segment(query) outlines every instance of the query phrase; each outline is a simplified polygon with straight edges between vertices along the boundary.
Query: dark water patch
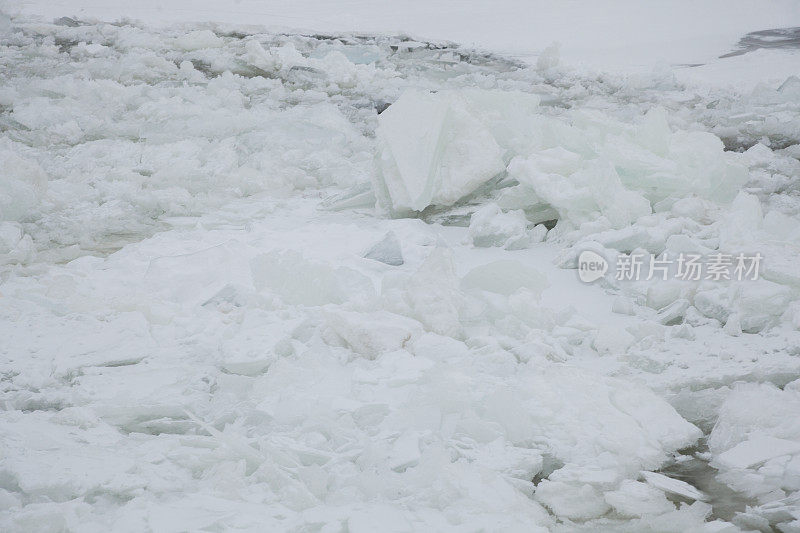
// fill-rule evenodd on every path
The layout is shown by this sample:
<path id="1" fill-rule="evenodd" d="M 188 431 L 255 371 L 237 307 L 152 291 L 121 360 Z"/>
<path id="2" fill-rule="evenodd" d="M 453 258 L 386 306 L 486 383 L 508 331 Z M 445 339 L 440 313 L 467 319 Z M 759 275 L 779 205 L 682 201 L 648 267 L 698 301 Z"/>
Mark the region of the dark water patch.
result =
<path id="1" fill-rule="evenodd" d="M 768 138 L 770 150 L 781 150 L 800 143 L 800 139 L 777 135 L 775 136 L 761 136 L 757 138 L 752 136 L 721 137 L 725 151 L 739 152 L 743 152 L 756 145 L 763 142 L 764 137 Z"/>
<path id="2" fill-rule="evenodd" d="M 485 183 L 472 192 L 450 206 L 430 205 L 416 215 L 428 224 L 440 224 L 448 226 L 468 227 L 473 213 L 478 210 L 497 195 L 500 190 L 518 184 L 516 180 L 509 178 L 504 172 Z"/>
<path id="3" fill-rule="evenodd" d="M 725 58 L 737 56 L 759 49 L 800 49 L 800 27 L 789 27 L 787 28 L 781 28 L 764 30 L 748 33 L 738 41 L 738 49 L 718 57 Z"/>
<path id="4" fill-rule="evenodd" d="M 708 448 L 704 438 L 697 446 L 682 450 L 679 458 L 660 469 L 659 473 L 678 480 L 688 483 L 708 496 L 707 502 L 712 506 L 712 513 L 709 520 L 719 519 L 730 522 L 737 514 L 746 512 L 747 508 L 758 504 L 755 500 L 735 491 L 726 485 L 720 482 L 716 478 L 718 471 L 709 464 L 708 458 Z M 690 502 L 690 500 L 677 496 L 669 495 L 670 499 L 681 502 Z"/>
<path id="5" fill-rule="evenodd" d="M 79 44 L 79 41 L 72 39 L 67 39 L 59 37 L 55 37 L 54 41 L 55 45 L 59 48 L 59 53 L 70 53 L 71 49 Z"/>
<path id="6" fill-rule="evenodd" d="M 61 17 L 54 20 L 54 24 L 56 25 L 70 27 L 77 27 L 82 26 L 87 24 L 79 20 L 69 17 Z"/>

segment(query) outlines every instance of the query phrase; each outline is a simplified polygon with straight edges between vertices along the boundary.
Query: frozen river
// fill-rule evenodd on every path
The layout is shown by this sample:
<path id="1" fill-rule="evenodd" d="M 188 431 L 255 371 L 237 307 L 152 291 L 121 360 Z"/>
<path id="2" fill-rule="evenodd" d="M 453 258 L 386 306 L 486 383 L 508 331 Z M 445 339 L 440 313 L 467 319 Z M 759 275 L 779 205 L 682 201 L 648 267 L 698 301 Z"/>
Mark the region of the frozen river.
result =
<path id="1" fill-rule="evenodd" d="M 694 14 L 706 24 L 686 23 L 689 4 L 650 13 L 622 2 L 596 7 L 504 3 L 500 6 L 430 4 L 418 11 L 354 2 L 336 9 L 326 4 L 268 7 L 243 0 L 229 9 L 209 5 L 32 3 L 0 21 L 0 526 L 6 531 L 659 531 L 796 531 L 800 519 L 800 143 L 800 67 L 793 4 L 775 2 L 722 21 L 710 18 L 713 1 Z M 760 258 L 756 275 L 714 276 L 712 260 Z M 591 284 L 577 274 L 579 254 L 588 250 L 609 269 Z M 701 257 L 703 276 L 682 276 L 678 257 Z M 595 21 L 605 16 L 613 33 L 600 41 Z M 663 11 L 661 21 L 648 32 L 634 25 Z M 673 47 L 676 26 L 690 40 Z M 669 265 L 662 277 L 650 269 L 656 261 Z M 638 276 L 621 274 L 641 259 Z M 507 20 L 507 33 L 485 23 Z"/>

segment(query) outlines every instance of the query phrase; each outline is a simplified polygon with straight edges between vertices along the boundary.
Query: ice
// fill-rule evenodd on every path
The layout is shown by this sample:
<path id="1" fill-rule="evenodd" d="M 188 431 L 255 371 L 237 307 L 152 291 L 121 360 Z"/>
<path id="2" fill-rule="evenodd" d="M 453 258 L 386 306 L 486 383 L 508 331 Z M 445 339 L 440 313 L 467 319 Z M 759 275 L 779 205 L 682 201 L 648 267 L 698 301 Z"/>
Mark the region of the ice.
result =
<path id="1" fill-rule="evenodd" d="M 278 295 L 288 303 L 315 306 L 331 303 L 341 304 L 351 300 L 355 303 L 369 301 L 375 299 L 375 289 L 370 279 L 357 271 L 346 267 L 336 267 L 306 258 L 296 250 L 282 250 L 259 255 L 253 258 L 250 263 L 254 284 L 257 289 L 270 291 Z"/>
<path id="2" fill-rule="evenodd" d="M 276 71 L 280 70 L 284 66 L 284 62 L 280 60 L 282 55 L 285 62 L 288 53 L 280 53 L 284 50 L 290 53 L 294 51 L 296 55 L 302 58 L 296 51 L 293 46 L 291 48 L 287 45 L 274 53 L 268 53 L 257 39 L 248 39 L 245 44 L 245 49 L 246 53 L 244 59 L 247 63 L 260 69 L 267 72 Z"/>
<path id="3" fill-rule="evenodd" d="M 715 319 L 724 324 L 730 320 L 735 320 L 738 328 L 746 332 L 755 333 L 765 330 L 779 323 L 791 300 L 791 289 L 785 286 L 765 280 L 750 280 L 741 282 L 734 282 L 728 288 L 720 287 L 700 287 L 693 297 L 692 303 L 704 316 Z"/>
<path id="4" fill-rule="evenodd" d="M 159 257 L 151 260 L 144 276 L 145 282 L 151 290 L 160 291 L 166 298 L 181 302 L 201 303 L 208 300 L 228 283 L 252 284 L 249 267 L 246 262 L 238 260 L 236 256 L 242 254 L 242 245 L 235 241 L 231 241 L 203 250 L 183 255 Z"/>
<path id="5" fill-rule="evenodd" d="M 29 235 L 25 235 L 22 227 L 19 223 L 13 222 L 0 222 L 0 264 L 28 263 L 32 261 L 35 256 L 35 251 L 32 240 Z"/>
<path id="6" fill-rule="evenodd" d="M 791 416 L 800 401 L 796 382 L 781 390 L 770 384 L 754 384 L 742 383 L 736 386 L 721 408 L 720 417 L 709 439 L 709 448 L 716 454 L 722 454 L 753 438 L 771 438 L 773 443 L 777 443 L 796 440 L 800 426 Z"/>
<path id="7" fill-rule="evenodd" d="M 691 485 L 678 479 L 672 478 L 656 472 L 641 471 L 641 474 L 645 481 L 650 485 L 661 490 L 693 500 L 705 501 L 709 497 Z"/>
<path id="8" fill-rule="evenodd" d="M 502 150 L 487 128 L 470 113 L 464 96 L 445 92 L 433 94 L 410 89 L 379 116 L 378 136 L 380 144 L 376 176 L 373 182 L 379 199 L 386 207 L 396 213 L 422 210 L 430 205 L 451 205 L 504 170 Z"/>
<path id="9" fill-rule="evenodd" d="M 409 467 L 417 465 L 421 456 L 419 448 L 419 435 L 411 432 L 407 432 L 402 435 L 394 442 L 388 464 L 391 469 L 397 471 L 403 471 Z"/>
<path id="10" fill-rule="evenodd" d="M 452 251 L 445 248 L 435 247 L 416 272 L 411 275 L 399 274 L 390 278 L 385 278 L 381 288 L 381 295 L 388 309 L 415 319 L 422 323 L 427 330 L 443 335 L 458 337 L 460 330 L 459 313 L 462 297 L 458 289 L 458 283 L 453 262 Z"/>
<path id="11" fill-rule="evenodd" d="M 726 531 L 796 527 L 800 478 L 797 418 L 799 322 L 797 112 L 795 79 L 745 92 L 678 82 L 697 68 L 664 65 L 641 76 L 588 71 L 570 63 L 568 45 L 509 58 L 448 43 L 388 35 L 269 32 L 263 28 L 216 23 L 152 27 L 123 18 L 112 24 L 88 20 L 34 21 L 14 16 L 0 39 L 5 81 L 0 91 L 0 446 L 0 529 L 10 531 L 355 530 L 652 531 Z M 621 253 L 764 253 L 762 280 L 619 281 L 611 264 L 604 280 L 587 286 L 569 269 L 585 249 L 612 261 Z M 676 474 L 688 452 L 710 463 L 708 477 Z"/>
<path id="12" fill-rule="evenodd" d="M 326 313 L 326 322 L 335 334 L 340 337 L 354 352 L 373 359 L 384 352 L 404 349 L 408 343 L 419 337 L 423 331 L 422 325 L 418 322 L 405 317 L 386 312 L 372 313 L 368 314 L 364 313 L 338 311 Z"/>
<path id="13" fill-rule="evenodd" d="M 661 514 L 675 510 L 674 505 L 667 500 L 663 492 L 645 483 L 626 479 L 620 486 L 618 490 L 606 493 L 604 497 L 607 503 L 613 507 L 615 511 L 624 515 L 635 517 L 639 517 L 650 514 Z"/>
<path id="14" fill-rule="evenodd" d="M 619 329 L 615 327 L 604 327 L 599 329 L 593 343 L 594 348 L 601 354 L 608 355 L 606 354 L 619 355 L 624 354 L 626 351 L 635 340 L 634 336 L 624 330 Z"/>
<path id="15" fill-rule="evenodd" d="M 508 296 L 524 289 L 529 295 L 538 295 L 549 285 L 546 276 L 534 268 L 512 259 L 491 262 L 474 268 L 464 275 L 461 281 L 461 287 L 466 290 L 477 289 Z"/>
<path id="16" fill-rule="evenodd" d="M 786 385 L 782 390 L 771 384 L 741 383 L 736 385 L 721 407 L 719 418 L 709 438 L 709 449 L 713 453 L 712 466 L 720 470 L 718 477 L 735 490 L 745 493 L 762 505 L 752 508 L 737 517 L 737 522 L 743 525 L 761 521 L 764 527 L 776 526 L 780 531 L 785 524 L 800 517 L 800 506 L 797 501 L 800 494 L 800 426 L 795 415 L 800 404 L 800 388 L 795 381 Z"/>
<path id="17" fill-rule="evenodd" d="M 320 207 L 334 211 L 355 208 L 369 208 L 375 205 L 376 199 L 370 184 L 365 182 L 354 186 L 340 193 L 335 194 L 327 198 Z"/>
<path id="18" fill-rule="evenodd" d="M 732 289 L 731 301 L 732 307 L 736 312 L 743 331 L 752 332 L 758 332 L 776 324 L 787 308 L 789 303 L 792 299 L 792 292 L 790 288 L 765 280 L 758 280 L 750 283 L 743 283 L 735 285 Z"/>
<path id="19" fill-rule="evenodd" d="M 396 234 L 390 231 L 385 235 L 383 239 L 376 243 L 365 253 L 364 257 L 370 259 L 392 266 L 399 266 L 404 264 L 401 246 Z"/>
<path id="20" fill-rule="evenodd" d="M 557 66 L 560 58 L 560 45 L 557 43 L 553 43 L 542 51 L 542 52 L 537 59 L 536 66 L 538 70 L 548 70 Z"/>
<path id="21" fill-rule="evenodd" d="M 548 481 L 540 484 L 536 491 L 536 498 L 558 515 L 573 520 L 579 520 L 583 521 L 601 516 L 610 510 L 610 507 L 598 490 L 590 485 L 586 484 L 579 487 L 575 487 L 565 483 Z"/>
<path id="22" fill-rule="evenodd" d="M 536 243 L 541 242 L 545 240 L 548 231 L 547 227 L 542 224 L 537 224 L 531 229 L 529 237 L 531 243 Z"/>
<path id="23" fill-rule="evenodd" d="M 750 242 L 754 239 L 757 232 L 763 227 L 763 214 L 761 204 L 756 196 L 741 191 L 734 200 L 729 211 L 725 217 L 723 227 L 720 232 L 720 244 L 723 249 L 732 250 L 737 246 Z"/>
<path id="24" fill-rule="evenodd" d="M 26 152 L 16 143 L 4 139 L 0 146 L 0 173 L 3 177 L 0 187 L 0 221 L 20 221 L 31 217 L 32 213 L 37 209 L 47 186 L 48 176 L 38 163 L 21 155 Z"/>
<path id="25" fill-rule="evenodd" d="M 489 204 L 474 212 L 470 220 L 469 233 L 474 245 L 480 247 L 500 246 L 510 248 L 525 247 L 527 243 L 527 220 L 523 211 L 517 210 L 504 213 L 497 204 Z"/>
<path id="26" fill-rule="evenodd" d="M 187 51 L 191 51 L 209 48 L 220 48 L 223 44 L 223 40 L 210 30 L 195 30 L 180 36 L 175 39 L 175 46 L 180 49 Z"/>
<path id="27" fill-rule="evenodd" d="M 539 98 L 535 95 L 514 91 L 467 89 L 432 93 L 409 89 L 378 117 L 378 144 L 377 167 L 373 185 L 380 204 L 397 215 L 422 210 L 431 205 L 448 207 L 504 171 L 507 161 L 515 154 L 528 149 L 533 141 L 529 134 L 531 126 L 530 118 L 537 113 Z"/>
<path id="28" fill-rule="evenodd" d="M 800 454 L 800 442 L 774 438 L 767 436 L 755 436 L 718 455 L 714 461 L 724 469 L 747 469 L 776 457 Z"/>
<path id="29" fill-rule="evenodd" d="M 609 165 L 600 163 L 584 167 L 584 163 L 578 154 L 560 147 L 547 149 L 529 157 L 516 159 L 509 165 L 509 174 L 531 188 L 535 194 L 558 212 L 559 218 L 576 225 L 586 222 L 601 215 L 607 218 L 613 227 L 625 227 L 641 216 L 647 215 L 651 213 L 650 203 L 638 193 L 624 189 L 615 169 Z"/>
<path id="30" fill-rule="evenodd" d="M 698 222 L 706 224 L 712 222 L 716 217 L 712 214 L 715 208 L 714 204 L 706 200 L 695 197 L 689 197 L 676 200 L 670 207 L 671 212 L 678 216 L 686 217 Z"/>
<path id="31" fill-rule="evenodd" d="M 668 124 L 666 110 L 657 107 L 648 111 L 631 140 L 619 139 L 613 143 L 608 143 L 604 151 L 614 163 L 624 184 L 641 191 L 654 203 L 670 196 L 695 194 L 700 197 L 722 203 L 730 202 L 747 179 L 746 169 L 736 162 L 734 155 L 724 152 L 723 142 L 715 135 L 705 132 L 680 131 L 672 132 Z"/>

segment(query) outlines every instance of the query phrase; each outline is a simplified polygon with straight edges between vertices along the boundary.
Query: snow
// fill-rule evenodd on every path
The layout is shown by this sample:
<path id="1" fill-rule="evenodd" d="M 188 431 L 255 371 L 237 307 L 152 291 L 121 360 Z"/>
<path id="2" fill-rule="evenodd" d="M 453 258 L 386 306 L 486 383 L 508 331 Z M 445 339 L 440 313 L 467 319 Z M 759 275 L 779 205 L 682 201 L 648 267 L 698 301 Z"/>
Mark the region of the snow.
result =
<path id="1" fill-rule="evenodd" d="M 747 0 L 710 0 L 701 4 L 688 0 L 645 6 L 635 0 L 617 0 L 601 3 L 580 1 L 555 3 L 547 0 L 502 0 L 490 3 L 472 2 L 455 5 L 449 2 L 414 0 L 398 3 L 387 0 L 348 0 L 335 5 L 317 0 L 300 0 L 289 3 L 257 0 L 224 1 L 143 0 L 135 4 L 114 0 L 99 3 L 88 0 L 27 0 L 18 8 L 25 13 L 49 17 L 64 16 L 91 17 L 106 21 L 128 16 L 152 24 L 210 21 L 271 26 L 272 30 L 301 30 L 307 33 L 324 32 L 408 33 L 418 38 L 445 39 L 509 55 L 532 56 L 558 42 L 561 61 L 569 64 L 582 63 L 591 68 L 606 71 L 647 71 L 658 61 L 679 65 L 706 64 L 723 67 L 704 76 L 714 82 L 726 65 L 716 57 L 731 51 L 742 36 L 751 31 L 800 25 L 800 9 L 793 0 L 780 0 L 764 4 Z M 745 55 L 728 59 L 735 61 L 742 59 L 748 62 L 729 71 L 729 82 L 741 86 L 743 81 L 762 80 L 767 66 L 763 58 L 752 60 Z M 696 69 L 684 66 L 681 71 L 692 75 Z M 791 70 L 790 61 L 784 61 L 784 70 Z"/>
<path id="2" fill-rule="evenodd" d="M 11 531 L 312 531 L 728 531 L 795 527 L 800 519 L 800 380 L 800 281 L 797 270 L 800 218 L 797 50 L 764 48 L 722 59 L 746 32 L 799 23 L 794 2 L 645 5 L 619 0 L 601 4 L 500 1 L 492 4 L 295 2 L 93 4 L 59 1 L 21 5 L 24 14 L 0 19 L 0 351 L 0 529 Z M 614 260 L 652 254 L 643 267 L 681 252 L 763 253 L 761 280 L 618 280 Z M 587 250 L 610 265 L 593 284 L 581 283 L 575 268 Z M 717 486 L 679 472 L 686 460 L 705 462 Z M 729 511 L 720 486 L 746 502 Z M 743 78 L 732 88 L 726 69 Z"/>

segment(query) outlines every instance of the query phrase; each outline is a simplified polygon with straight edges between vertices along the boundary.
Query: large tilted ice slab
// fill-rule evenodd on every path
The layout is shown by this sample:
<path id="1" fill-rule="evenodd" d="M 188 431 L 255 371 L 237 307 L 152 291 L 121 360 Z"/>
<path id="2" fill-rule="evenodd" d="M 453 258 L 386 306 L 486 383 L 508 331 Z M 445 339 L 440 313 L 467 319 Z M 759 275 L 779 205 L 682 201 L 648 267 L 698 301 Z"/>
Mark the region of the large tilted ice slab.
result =
<path id="1" fill-rule="evenodd" d="M 451 205 L 505 170 L 507 153 L 510 148 L 517 148 L 524 139 L 522 135 L 515 135 L 513 123 L 534 113 L 540 99 L 534 95 L 514 92 L 469 90 L 430 92 L 413 89 L 407 91 L 379 116 L 378 140 L 379 148 L 374 186 L 380 202 L 391 211 L 400 214 L 411 211 L 420 211 L 431 205 Z"/>

